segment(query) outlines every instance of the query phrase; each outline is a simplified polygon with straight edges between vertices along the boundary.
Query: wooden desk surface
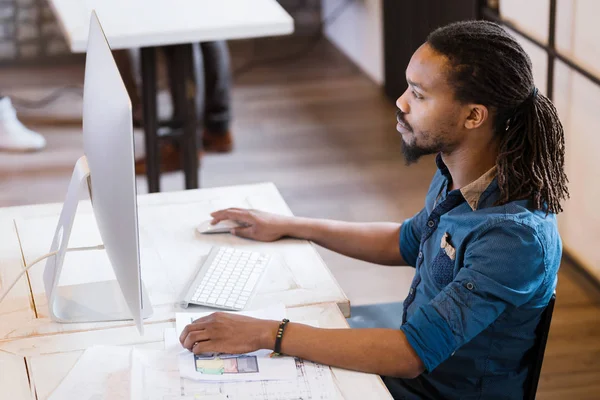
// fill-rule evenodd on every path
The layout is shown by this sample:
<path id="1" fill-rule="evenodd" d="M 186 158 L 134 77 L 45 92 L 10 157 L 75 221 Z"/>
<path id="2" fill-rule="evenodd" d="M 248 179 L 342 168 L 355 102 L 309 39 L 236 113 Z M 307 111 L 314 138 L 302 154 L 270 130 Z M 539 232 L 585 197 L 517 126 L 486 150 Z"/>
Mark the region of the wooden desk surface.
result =
<path id="1" fill-rule="evenodd" d="M 0 341 L 0 386 L 3 394 L 11 394 L 10 398 L 15 400 L 28 399 L 45 400 L 56 388 L 75 364 L 86 348 L 95 345 L 118 345 L 160 349 L 164 347 L 163 337 L 164 329 L 174 327 L 174 322 L 160 322 L 147 324 L 145 334 L 142 338 L 134 326 L 129 326 L 74 332 L 57 335 L 38 336 Z M 344 399 L 392 399 L 379 376 L 332 368 L 335 382 Z M 337 328 L 347 328 L 346 320 L 334 303 L 326 303 L 317 305 L 288 308 L 287 315 L 293 321 L 318 321 L 320 327 Z"/>
<path id="2" fill-rule="evenodd" d="M 163 0 L 49 0 L 72 52 L 86 52 L 91 11 L 96 10 L 112 50 L 118 49 L 192 43 L 207 41 L 238 39 L 289 34 L 293 32 L 294 24 L 292 17 L 274 0 L 179 0 L 175 2 Z"/>
<path id="3" fill-rule="evenodd" d="M 271 253 L 276 259 L 266 272 L 255 297 L 248 309 L 260 308 L 279 302 L 289 307 L 325 303 L 337 303 L 344 315 L 349 316 L 350 308 L 349 301 L 313 246 L 307 241 L 288 239 L 272 243 L 260 243 L 228 235 L 199 235 L 195 229 L 213 211 L 232 206 L 260 209 L 291 216 L 291 212 L 275 186 L 267 183 L 262 184 L 150 194 L 138 196 L 140 244 L 142 277 L 154 309 L 154 314 L 146 322 L 152 324 L 173 321 L 175 312 L 180 311 L 177 301 L 202 259 L 213 245 L 225 245 Z M 50 246 L 62 204 L 40 205 L 0 209 L 0 290 L 4 290 L 24 266 L 49 251 Z M 59 333 L 74 332 L 132 325 L 130 321 L 102 323 L 58 324 L 49 319 L 47 303 L 42 279 L 45 261 L 33 267 L 19 282 L 0 306 L 0 340 L 30 337 L 42 337 Z M 60 285 L 115 279 L 104 250 L 67 253 Z M 69 247 L 94 246 L 102 243 L 89 202 L 84 201 L 79 207 Z M 202 312 L 202 307 L 193 307 Z"/>

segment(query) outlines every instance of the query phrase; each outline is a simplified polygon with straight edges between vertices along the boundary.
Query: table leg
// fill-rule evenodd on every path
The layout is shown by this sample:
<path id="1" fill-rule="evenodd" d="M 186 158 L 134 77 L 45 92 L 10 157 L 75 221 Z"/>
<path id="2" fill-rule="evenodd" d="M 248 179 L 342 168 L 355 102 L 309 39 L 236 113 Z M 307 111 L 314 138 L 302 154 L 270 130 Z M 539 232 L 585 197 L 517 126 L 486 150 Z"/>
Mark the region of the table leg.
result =
<path id="1" fill-rule="evenodd" d="M 195 189 L 199 187 L 199 170 L 197 130 L 198 128 L 196 106 L 196 85 L 194 73 L 194 65 L 193 48 L 191 44 L 185 44 L 176 46 L 176 60 L 175 65 L 178 70 L 175 76 L 178 76 L 177 83 L 180 87 L 175 92 L 181 96 L 178 102 L 181 106 L 181 116 L 183 123 L 183 133 L 181 143 L 181 148 L 183 155 L 183 165 L 185 176 L 185 183 L 186 189 Z"/>
<path id="2" fill-rule="evenodd" d="M 146 168 L 149 193 L 160 192 L 160 162 L 159 158 L 157 108 L 157 87 L 156 64 L 156 49 L 153 47 L 146 47 L 141 49 L 141 64 L 142 86 L 143 110 L 146 157 Z"/>

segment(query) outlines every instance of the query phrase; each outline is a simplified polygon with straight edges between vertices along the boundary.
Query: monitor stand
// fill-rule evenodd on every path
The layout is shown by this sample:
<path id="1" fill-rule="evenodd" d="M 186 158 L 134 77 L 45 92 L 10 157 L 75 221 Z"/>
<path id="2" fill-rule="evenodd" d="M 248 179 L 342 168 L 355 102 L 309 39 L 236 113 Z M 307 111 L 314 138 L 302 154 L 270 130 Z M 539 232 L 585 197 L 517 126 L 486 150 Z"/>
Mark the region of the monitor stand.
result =
<path id="1" fill-rule="evenodd" d="M 58 322 L 69 323 L 132 320 L 132 314 L 127 305 L 117 280 L 62 286 L 58 286 L 60 276 L 79 201 L 79 196 L 82 190 L 87 190 L 91 198 L 91 189 L 89 179 L 90 173 L 86 157 L 82 156 L 76 163 L 51 247 L 50 252 L 58 251 L 56 255 L 49 257 L 46 263 L 43 278 L 48 305 L 51 318 Z M 142 318 L 148 318 L 152 313 L 152 307 L 145 288 L 142 281 Z"/>

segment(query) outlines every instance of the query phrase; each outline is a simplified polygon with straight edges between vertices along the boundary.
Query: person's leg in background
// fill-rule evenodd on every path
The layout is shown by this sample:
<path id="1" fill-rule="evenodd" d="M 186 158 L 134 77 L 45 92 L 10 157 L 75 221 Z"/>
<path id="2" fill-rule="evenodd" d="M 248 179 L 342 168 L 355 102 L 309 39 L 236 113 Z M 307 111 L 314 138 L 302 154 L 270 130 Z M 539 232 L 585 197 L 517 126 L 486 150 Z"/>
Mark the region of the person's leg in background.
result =
<path id="1" fill-rule="evenodd" d="M 41 151 L 46 145 L 46 141 L 44 137 L 38 133 L 26 128 L 17 117 L 16 112 L 9 97 L 0 95 L 0 151 L 21 152 Z"/>
<path id="2" fill-rule="evenodd" d="M 196 94 L 197 114 L 203 150 L 207 152 L 228 152 L 232 150 L 233 144 L 230 128 L 231 116 L 231 90 L 232 82 L 229 51 L 225 41 L 203 43 L 194 45 L 194 69 L 197 86 Z M 128 54 L 114 52 L 116 61 L 132 101 L 134 112 L 134 123 L 141 119 L 141 106 L 135 78 Z M 181 169 L 181 157 L 173 142 L 162 143 L 160 148 L 161 172 L 167 172 Z M 173 47 L 166 46 L 162 49 L 164 53 L 173 103 L 174 118 L 177 119 L 177 112 L 176 95 L 174 91 L 173 79 L 178 79 L 174 74 L 176 70 L 173 66 Z M 136 160 L 136 174 L 145 174 L 145 157 Z"/>
<path id="3" fill-rule="evenodd" d="M 232 150 L 233 144 L 230 125 L 232 116 L 231 97 L 232 80 L 230 55 L 226 42 L 221 41 L 215 42 L 205 42 L 200 45 L 202 54 L 204 71 L 204 109 L 199 111 L 199 116 L 203 115 L 204 129 L 202 136 L 203 149 L 207 152 L 228 152 Z"/>
<path id="4" fill-rule="evenodd" d="M 230 56 L 226 41 L 198 43 L 193 45 L 194 71 L 194 76 L 196 83 L 196 115 L 198 122 L 198 128 L 199 140 L 202 144 L 199 154 L 200 158 L 202 152 L 231 152 L 233 144 L 230 126 L 231 118 L 231 91 L 232 81 L 230 65 Z M 177 102 L 176 86 L 173 80 L 178 79 L 176 69 L 173 65 L 173 59 L 172 48 L 165 47 L 165 55 L 169 77 L 170 88 L 173 105 L 174 118 L 178 119 L 177 111 L 181 107 Z"/>

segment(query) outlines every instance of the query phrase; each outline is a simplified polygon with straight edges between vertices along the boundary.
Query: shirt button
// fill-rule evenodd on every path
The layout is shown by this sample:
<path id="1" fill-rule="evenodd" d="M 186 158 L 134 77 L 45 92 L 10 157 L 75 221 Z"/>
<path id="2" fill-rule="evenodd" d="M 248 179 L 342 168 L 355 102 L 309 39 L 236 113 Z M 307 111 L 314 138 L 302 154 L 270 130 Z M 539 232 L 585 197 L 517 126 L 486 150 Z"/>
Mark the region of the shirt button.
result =
<path id="1" fill-rule="evenodd" d="M 474 287 L 473 283 L 469 282 L 466 285 L 467 289 L 469 290 L 473 290 L 474 288 Z"/>
<path id="2" fill-rule="evenodd" d="M 427 225 L 429 226 L 427 227 L 433 228 L 435 224 L 436 223 L 432 220 L 429 220 Z"/>
<path id="3" fill-rule="evenodd" d="M 423 253 L 420 251 L 418 254 L 418 258 L 421 259 L 423 258 Z"/>
<path id="4" fill-rule="evenodd" d="M 415 289 L 414 288 L 410 288 L 410 289 L 409 293 L 412 294 L 414 294 Z"/>

